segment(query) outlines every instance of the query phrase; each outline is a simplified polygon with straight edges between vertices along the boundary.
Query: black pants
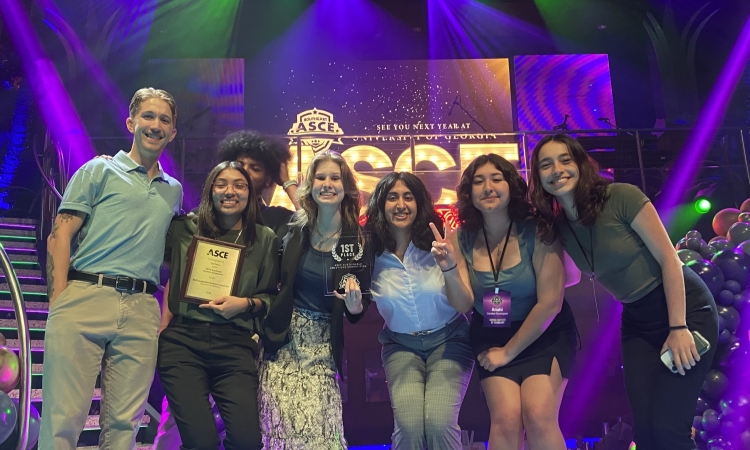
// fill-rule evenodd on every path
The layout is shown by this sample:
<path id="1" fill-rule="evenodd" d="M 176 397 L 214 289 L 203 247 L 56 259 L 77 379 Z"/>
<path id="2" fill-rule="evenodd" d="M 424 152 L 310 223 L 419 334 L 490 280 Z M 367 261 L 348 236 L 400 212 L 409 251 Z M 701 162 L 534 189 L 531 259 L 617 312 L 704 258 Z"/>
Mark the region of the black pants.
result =
<path id="1" fill-rule="evenodd" d="M 687 325 L 691 331 L 697 331 L 709 341 L 711 348 L 701 359 L 696 366 L 687 371 L 685 376 L 674 374 L 661 362 L 660 351 L 669 333 L 668 311 L 663 286 L 659 286 L 640 300 L 624 305 L 622 316 L 622 347 L 626 388 L 634 419 L 634 440 L 639 450 L 691 450 L 697 448 L 691 437 L 691 428 L 697 402 L 704 380 L 711 366 L 718 339 L 718 317 L 714 299 L 701 279 L 689 268 L 683 267 L 686 292 Z"/>
<path id="2" fill-rule="evenodd" d="M 219 448 L 219 437 L 208 396 L 212 395 L 226 427 L 225 450 L 247 449 L 257 450 L 262 448 L 257 400 L 258 374 L 255 359 L 258 344 L 252 339 L 252 333 L 230 324 L 207 323 L 188 320 L 178 316 L 176 321 L 168 326 L 160 335 L 157 367 L 160 378 L 181 437 L 183 450 L 215 450 Z"/>

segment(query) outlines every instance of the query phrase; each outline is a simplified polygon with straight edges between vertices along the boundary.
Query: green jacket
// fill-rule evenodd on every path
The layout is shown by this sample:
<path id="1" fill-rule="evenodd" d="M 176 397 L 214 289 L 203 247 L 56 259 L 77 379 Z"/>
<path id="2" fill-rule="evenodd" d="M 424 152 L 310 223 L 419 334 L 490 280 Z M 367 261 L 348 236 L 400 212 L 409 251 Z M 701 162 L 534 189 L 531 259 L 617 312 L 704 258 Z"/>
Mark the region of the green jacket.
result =
<path id="1" fill-rule="evenodd" d="M 278 275 L 279 271 L 278 258 L 279 239 L 272 230 L 264 226 L 255 224 L 256 234 L 255 242 L 251 244 L 240 242 L 248 246 L 245 251 L 245 256 L 237 289 L 236 296 L 241 297 L 257 298 L 263 302 L 264 308 L 254 313 L 248 312 L 239 314 L 227 320 L 209 309 L 200 309 L 197 304 L 179 301 L 183 276 L 186 266 L 187 252 L 193 237 L 197 232 L 197 220 L 192 216 L 179 216 L 172 221 L 167 236 L 165 254 L 165 261 L 169 261 L 171 271 L 168 304 L 169 309 L 175 316 L 180 315 L 192 319 L 218 323 L 232 322 L 238 326 L 256 333 L 263 337 L 263 321 L 278 293 Z M 239 232 L 231 229 L 218 239 L 227 242 L 234 242 Z"/>
<path id="2" fill-rule="evenodd" d="M 264 323 L 264 353 L 273 354 L 289 342 L 289 328 L 294 307 L 293 287 L 303 251 L 309 246 L 309 230 L 294 226 L 290 226 L 289 231 L 284 238 L 284 244 L 280 267 L 280 290 L 276 300 L 272 305 Z M 369 295 L 362 295 L 363 312 L 355 315 L 348 312 L 343 300 L 333 297 L 334 304 L 331 316 L 331 343 L 333 357 L 339 373 L 343 373 L 342 366 L 344 340 L 343 319 L 345 315 L 350 323 L 355 323 L 363 317 L 371 300 Z"/>

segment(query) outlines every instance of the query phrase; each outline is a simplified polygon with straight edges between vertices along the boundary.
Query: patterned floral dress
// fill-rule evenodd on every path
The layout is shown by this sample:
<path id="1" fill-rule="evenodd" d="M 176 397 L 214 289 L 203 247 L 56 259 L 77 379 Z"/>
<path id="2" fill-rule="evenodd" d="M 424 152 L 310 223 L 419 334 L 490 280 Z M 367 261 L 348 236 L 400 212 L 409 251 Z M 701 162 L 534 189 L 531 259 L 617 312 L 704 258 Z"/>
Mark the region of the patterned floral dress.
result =
<path id="1" fill-rule="evenodd" d="M 271 357 L 262 357 L 259 369 L 259 408 L 264 447 L 267 450 L 336 450 L 347 449 L 343 428 L 341 395 L 336 376 L 336 367 L 331 351 L 330 314 L 294 308 L 290 327 L 290 341 Z"/>

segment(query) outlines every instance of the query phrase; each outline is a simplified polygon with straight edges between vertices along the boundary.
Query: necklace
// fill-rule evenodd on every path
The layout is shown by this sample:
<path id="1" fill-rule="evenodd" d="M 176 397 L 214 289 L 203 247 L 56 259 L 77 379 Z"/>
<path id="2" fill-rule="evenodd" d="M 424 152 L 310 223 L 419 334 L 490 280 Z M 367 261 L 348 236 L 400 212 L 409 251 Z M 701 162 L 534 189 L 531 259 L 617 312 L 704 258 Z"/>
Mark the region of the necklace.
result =
<path id="1" fill-rule="evenodd" d="M 242 233 L 244 230 L 245 229 L 241 229 L 236 238 L 234 242 L 236 244 L 242 234 Z"/>
<path id="2" fill-rule="evenodd" d="M 340 226 L 336 231 L 331 234 L 327 236 L 323 236 L 316 228 L 313 232 L 322 238 L 318 241 L 317 246 L 319 248 L 328 241 L 341 232 L 342 228 Z"/>
<path id="3" fill-rule="evenodd" d="M 597 321 L 600 321 L 598 303 L 596 295 L 595 282 L 596 274 L 595 269 L 593 227 L 588 227 L 589 229 L 590 241 L 591 245 L 590 247 L 591 259 L 589 259 L 588 255 L 577 234 L 572 227 L 569 220 L 564 220 L 570 230 L 587 264 L 589 265 L 591 272 L 590 280 L 592 284 L 592 288 L 597 316 Z"/>

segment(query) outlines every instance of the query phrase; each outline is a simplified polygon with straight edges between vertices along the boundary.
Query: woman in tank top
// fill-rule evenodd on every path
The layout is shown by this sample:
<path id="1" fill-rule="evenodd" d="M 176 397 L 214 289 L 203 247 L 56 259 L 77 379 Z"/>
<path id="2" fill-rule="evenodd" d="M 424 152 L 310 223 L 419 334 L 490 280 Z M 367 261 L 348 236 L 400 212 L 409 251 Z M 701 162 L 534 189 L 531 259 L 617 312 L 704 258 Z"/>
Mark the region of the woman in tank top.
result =
<path id="1" fill-rule="evenodd" d="M 576 351 L 576 330 L 573 315 L 564 299 L 565 275 L 562 251 L 557 241 L 547 244 L 538 239 L 536 222 L 531 216 L 531 207 L 526 198 L 527 186 L 513 165 L 497 154 L 479 156 L 463 172 L 457 191 L 457 204 L 460 226 L 458 234 L 458 265 L 467 267 L 474 296 L 474 310 L 470 330 L 472 348 L 479 363 L 478 371 L 487 400 L 491 421 L 489 446 L 492 450 L 521 448 L 525 430 L 530 450 L 564 450 L 566 445 L 558 424 L 558 412 Z"/>

